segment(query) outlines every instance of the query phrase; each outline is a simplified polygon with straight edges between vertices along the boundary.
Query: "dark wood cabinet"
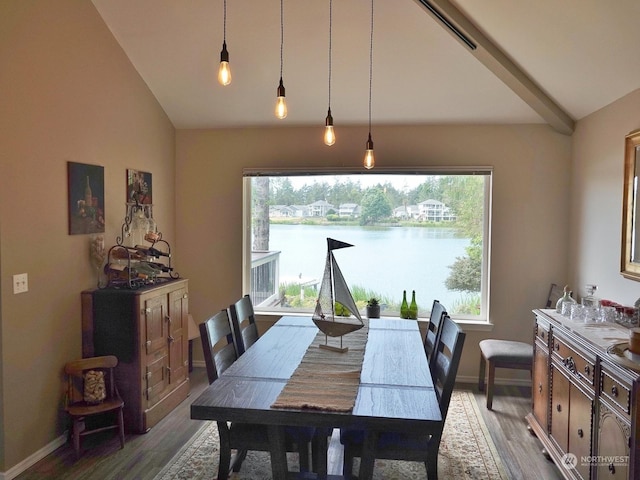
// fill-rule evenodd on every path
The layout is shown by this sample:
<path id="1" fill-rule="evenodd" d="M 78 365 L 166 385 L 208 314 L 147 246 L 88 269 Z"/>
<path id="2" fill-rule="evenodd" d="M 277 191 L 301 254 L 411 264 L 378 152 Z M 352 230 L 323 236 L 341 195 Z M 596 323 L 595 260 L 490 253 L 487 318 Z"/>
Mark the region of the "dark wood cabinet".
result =
<path id="1" fill-rule="evenodd" d="M 120 360 L 116 372 L 116 381 L 121 395 L 125 402 L 124 414 L 126 430 L 137 433 L 146 432 L 188 396 L 189 391 L 187 318 L 188 314 L 188 282 L 185 278 L 135 290 L 107 288 L 82 292 L 83 356 L 114 355 Z"/>
<path id="2" fill-rule="evenodd" d="M 640 450 L 637 440 L 639 421 L 638 397 L 640 381 L 640 372 L 622 365 L 607 352 L 608 345 L 628 335 L 628 330 L 613 324 L 586 324 L 569 320 L 551 310 L 535 310 L 536 320 L 534 331 L 534 362 L 532 392 L 532 412 L 526 416 L 531 429 L 539 438 L 545 451 L 558 466 L 564 477 L 569 480 L 635 479 L 640 477 Z"/>

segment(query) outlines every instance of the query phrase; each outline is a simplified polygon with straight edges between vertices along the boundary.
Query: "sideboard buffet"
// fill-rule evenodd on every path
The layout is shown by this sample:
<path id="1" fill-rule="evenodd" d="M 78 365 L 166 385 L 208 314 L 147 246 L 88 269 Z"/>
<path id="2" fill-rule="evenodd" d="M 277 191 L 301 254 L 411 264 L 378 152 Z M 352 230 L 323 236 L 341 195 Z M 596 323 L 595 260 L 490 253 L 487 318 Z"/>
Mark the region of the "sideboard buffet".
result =
<path id="1" fill-rule="evenodd" d="M 82 339 L 83 356 L 114 355 L 120 360 L 116 370 L 116 383 L 125 403 L 124 418 L 126 431 L 143 434 L 156 424 L 189 395 L 188 361 L 188 279 L 175 279 L 136 289 L 110 288 L 89 290 L 81 292 L 82 310 Z"/>
<path id="2" fill-rule="evenodd" d="M 530 428 L 542 443 L 545 451 L 557 465 L 564 477 L 571 480 L 634 479 L 640 478 L 640 445 L 637 438 L 640 428 L 639 396 L 640 392 L 640 364 L 610 348 L 628 341 L 628 329 L 617 324 L 573 321 L 549 309 L 535 310 L 534 345 L 534 356 L 532 380 L 532 412 L 526 417 Z"/>

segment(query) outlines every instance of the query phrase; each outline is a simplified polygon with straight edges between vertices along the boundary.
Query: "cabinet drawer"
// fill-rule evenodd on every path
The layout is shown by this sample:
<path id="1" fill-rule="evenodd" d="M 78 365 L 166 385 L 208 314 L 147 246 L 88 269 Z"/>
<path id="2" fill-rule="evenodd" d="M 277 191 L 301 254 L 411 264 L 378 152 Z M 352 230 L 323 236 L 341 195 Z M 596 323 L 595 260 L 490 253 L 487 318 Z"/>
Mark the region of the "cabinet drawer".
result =
<path id="1" fill-rule="evenodd" d="M 549 337 L 549 329 L 546 328 L 538 323 L 536 323 L 535 328 L 535 338 L 540 342 L 545 345 L 548 345 Z"/>
<path id="2" fill-rule="evenodd" d="M 591 387 L 592 392 L 594 385 L 594 380 L 595 362 L 586 358 L 561 340 L 561 339 L 554 337 L 553 342 L 553 349 L 554 355 L 566 369 L 569 372 L 575 377 L 579 378 L 583 383 Z"/>
<path id="3" fill-rule="evenodd" d="M 630 392 L 629 387 L 624 385 L 612 377 L 603 370 L 601 373 L 601 394 L 604 396 L 624 413 L 625 417 L 629 420 L 631 411 Z"/>

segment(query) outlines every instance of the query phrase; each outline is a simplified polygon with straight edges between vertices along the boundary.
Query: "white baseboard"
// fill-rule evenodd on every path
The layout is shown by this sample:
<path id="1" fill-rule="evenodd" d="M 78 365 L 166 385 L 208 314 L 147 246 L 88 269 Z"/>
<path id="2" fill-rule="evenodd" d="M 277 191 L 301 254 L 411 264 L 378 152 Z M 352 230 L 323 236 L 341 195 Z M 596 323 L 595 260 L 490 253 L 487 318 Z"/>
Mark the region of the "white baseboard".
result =
<path id="1" fill-rule="evenodd" d="M 68 436 L 68 432 L 65 431 L 62 435 L 58 437 L 48 444 L 7 471 L 5 472 L 0 472 L 0 480 L 12 480 L 42 459 L 66 443 Z"/>

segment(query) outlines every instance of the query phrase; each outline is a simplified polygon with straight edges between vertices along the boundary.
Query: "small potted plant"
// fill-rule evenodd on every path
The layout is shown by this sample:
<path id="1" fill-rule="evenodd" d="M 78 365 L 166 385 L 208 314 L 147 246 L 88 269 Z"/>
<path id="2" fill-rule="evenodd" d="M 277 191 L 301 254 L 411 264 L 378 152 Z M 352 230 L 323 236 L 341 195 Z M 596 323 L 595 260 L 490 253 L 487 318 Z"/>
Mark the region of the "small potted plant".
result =
<path id="1" fill-rule="evenodd" d="M 366 308 L 367 317 L 370 318 L 380 318 L 380 306 L 379 301 L 377 298 L 373 297 L 367 301 Z"/>

